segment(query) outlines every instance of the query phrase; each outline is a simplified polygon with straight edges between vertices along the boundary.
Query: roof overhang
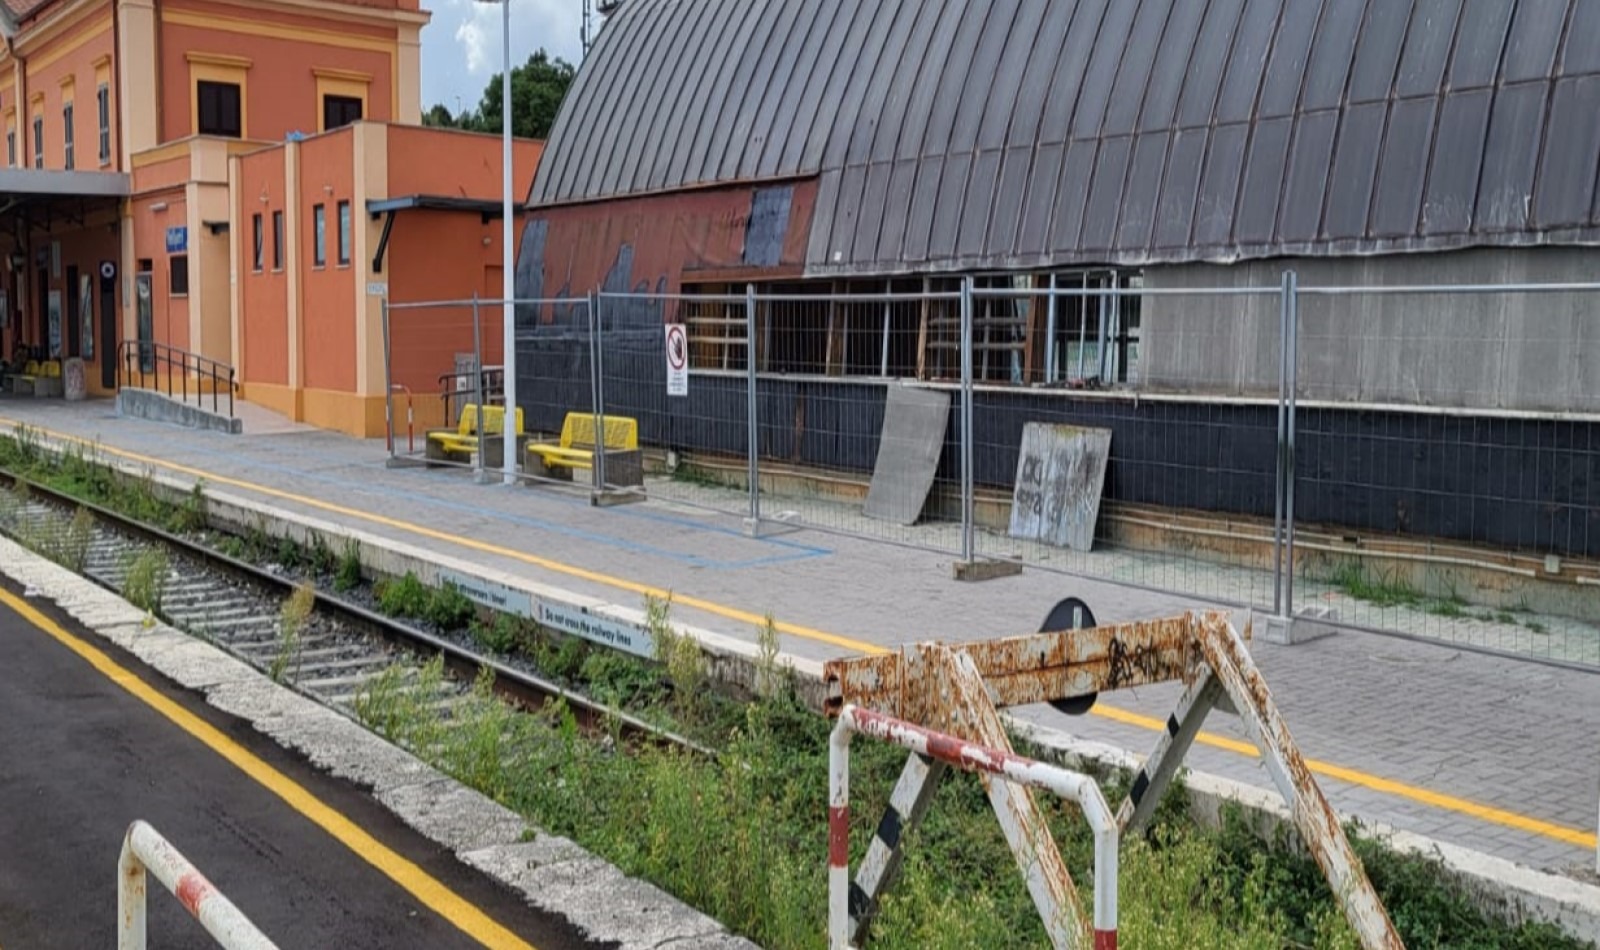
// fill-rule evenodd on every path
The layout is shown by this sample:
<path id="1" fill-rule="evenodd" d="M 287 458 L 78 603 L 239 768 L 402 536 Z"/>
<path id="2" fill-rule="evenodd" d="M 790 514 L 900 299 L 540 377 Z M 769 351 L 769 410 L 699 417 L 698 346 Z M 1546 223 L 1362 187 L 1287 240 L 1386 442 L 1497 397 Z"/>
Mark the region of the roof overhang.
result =
<path id="1" fill-rule="evenodd" d="M 503 217 L 503 202 L 498 199 L 483 199 L 463 197 L 419 194 L 408 196 L 369 200 L 366 206 L 368 214 L 374 217 L 387 213 L 405 210 L 420 210 L 476 213 L 486 222 Z M 521 202 L 514 202 L 515 213 L 522 212 Z"/>
<path id="2" fill-rule="evenodd" d="M 478 214 L 484 224 L 504 217 L 504 206 L 501 200 L 420 194 L 407 196 L 367 200 L 366 211 L 373 220 L 384 217 L 384 225 L 373 257 L 372 268 L 374 272 L 381 273 L 395 217 L 399 211 L 419 210 Z M 514 203 L 514 215 L 524 213 L 520 203 Z"/>
<path id="3" fill-rule="evenodd" d="M 35 198 L 127 198 L 131 193 L 131 180 L 129 175 L 121 173 L 90 171 L 66 171 L 0 168 L 0 196 Z"/>

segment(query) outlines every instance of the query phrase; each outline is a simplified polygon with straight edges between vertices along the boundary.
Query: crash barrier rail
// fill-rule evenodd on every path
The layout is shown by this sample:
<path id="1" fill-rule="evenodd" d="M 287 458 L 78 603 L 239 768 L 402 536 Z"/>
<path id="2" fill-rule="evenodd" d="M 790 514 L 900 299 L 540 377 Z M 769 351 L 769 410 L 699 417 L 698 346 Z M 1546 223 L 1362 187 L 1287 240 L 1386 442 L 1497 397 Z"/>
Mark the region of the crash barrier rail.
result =
<path id="1" fill-rule="evenodd" d="M 130 825 L 123 842 L 118 864 L 118 950 L 146 950 L 146 913 L 147 871 L 154 875 L 225 950 L 276 950 L 276 945 L 267 938 L 181 854 L 146 822 L 137 819 Z"/>
<path id="2" fill-rule="evenodd" d="M 190 400 L 190 380 L 194 381 L 194 403 L 204 408 L 206 394 L 211 396 L 211 411 L 220 414 L 222 393 L 226 395 L 226 414 L 232 419 L 235 411 L 236 370 L 233 366 L 183 349 L 152 341 L 125 340 L 120 345 L 118 386 L 153 390 L 185 402 Z"/>
<path id="3" fill-rule="evenodd" d="M 950 645 L 935 642 L 904 646 L 897 653 L 829 661 L 823 668 L 830 716 L 861 708 L 981 744 L 999 754 L 1013 754 L 998 708 L 1045 702 L 1069 714 L 1087 713 L 1100 693 L 1176 680 L 1186 686 L 1151 754 L 1145 759 L 1116 818 L 1122 836 L 1146 825 L 1212 709 L 1237 713 L 1288 808 L 1305 846 L 1318 864 L 1348 922 L 1366 950 L 1393 950 L 1404 946 L 1332 809 L 1312 776 L 1247 648 L 1251 624 L 1240 634 L 1222 612 L 1211 611 L 1125 624 L 1098 627 L 1086 603 L 1070 597 L 1051 610 L 1038 634 Z M 1028 788 L 1014 795 L 1006 782 L 987 782 L 986 790 L 1056 947 L 1084 947 L 1082 928 L 1050 926 L 1053 921 L 1070 920 L 1078 905 L 1072 881 Z M 944 771 L 944 761 L 911 755 L 892 793 L 882 826 L 896 829 L 891 841 L 876 836 L 862 860 L 846 906 L 848 937 L 858 942 L 899 869 L 902 842 L 920 824 Z"/>
<path id="4" fill-rule="evenodd" d="M 845 950 L 852 945 L 851 891 L 848 862 L 849 812 L 849 746 L 856 733 L 901 746 L 916 756 L 1025 787 L 1049 791 L 1078 804 L 1094 833 L 1094 881 L 1093 950 L 1117 950 L 1118 825 L 1100 789 L 1089 776 L 923 728 L 890 716 L 846 704 L 830 736 L 828 945 L 835 950 Z M 1069 907 L 1055 905 L 1060 912 L 1044 921 L 1054 947 L 1085 946 L 1075 904 Z M 1017 856 L 1032 892 L 1046 886 L 1020 851 Z M 1011 838 L 1011 813 L 996 809 Z"/>

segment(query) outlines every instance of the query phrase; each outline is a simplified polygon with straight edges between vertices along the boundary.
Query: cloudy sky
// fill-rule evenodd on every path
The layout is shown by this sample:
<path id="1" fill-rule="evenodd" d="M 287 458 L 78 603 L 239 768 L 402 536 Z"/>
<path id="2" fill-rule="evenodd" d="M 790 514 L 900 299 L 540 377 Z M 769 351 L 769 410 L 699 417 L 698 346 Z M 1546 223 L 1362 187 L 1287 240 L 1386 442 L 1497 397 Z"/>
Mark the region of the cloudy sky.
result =
<path id="1" fill-rule="evenodd" d="M 432 20 L 422 33 L 422 105 L 424 109 L 441 102 L 453 113 L 476 106 L 488 81 L 501 68 L 501 9 L 499 4 L 470 0 L 423 0 L 422 7 L 432 12 Z M 576 65 L 581 57 L 580 31 L 582 0 L 511 0 L 513 64 L 521 63 L 540 46 Z M 600 21 L 598 15 L 593 19 L 597 30 Z"/>

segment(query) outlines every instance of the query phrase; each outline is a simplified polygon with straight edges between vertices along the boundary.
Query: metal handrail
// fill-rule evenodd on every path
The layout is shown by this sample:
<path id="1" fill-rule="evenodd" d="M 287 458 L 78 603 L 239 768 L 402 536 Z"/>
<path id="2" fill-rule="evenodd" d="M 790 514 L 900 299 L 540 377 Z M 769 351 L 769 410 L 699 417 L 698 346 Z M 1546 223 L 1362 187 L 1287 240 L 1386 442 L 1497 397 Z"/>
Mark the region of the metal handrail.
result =
<path id="1" fill-rule="evenodd" d="M 481 391 L 483 401 L 488 402 L 497 396 L 504 397 L 504 367 L 486 366 L 481 370 L 481 379 L 465 389 L 457 388 L 456 381 L 463 379 L 473 379 L 477 372 L 473 370 L 440 374 L 437 379 L 447 425 L 454 416 L 452 404 L 454 400 L 478 398 Z"/>
<path id="2" fill-rule="evenodd" d="M 219 387 L 226 381 L 227 412 L 230 419 L 235 415 L 234 396 L 237 388 L 236 371 L 232 365 L 162 343 L 151 341 L 124 340 L 119 346 L 118 388 L 132 387 L 161 392 L 163 369 L 166 381 L 165 395 L 189 402 L 189 381 L 192 375 L 196 381 L 195 404 L 203 407 L 205 393 L 200 390 L 199 380 L 210 378 L 212 411 L 220 414 Z M 180 392 L 174 392 L 173 375 L 178 375 L 182 380 Z M 149 377 L 154 377 L 154 386 L 146 384 Z"/>
<path id="3" fill-rule="evenodd" d="M 118 864 L 118 950 L 144 950 L 146 943 L 146 871 L 152 873 L 225 950 L 276 950 L 276 945 L 261 933 L 245 915 L 223 895 L 181 854 L 146 822 L 138 819 L 131 824 L 124 838 Z"/>

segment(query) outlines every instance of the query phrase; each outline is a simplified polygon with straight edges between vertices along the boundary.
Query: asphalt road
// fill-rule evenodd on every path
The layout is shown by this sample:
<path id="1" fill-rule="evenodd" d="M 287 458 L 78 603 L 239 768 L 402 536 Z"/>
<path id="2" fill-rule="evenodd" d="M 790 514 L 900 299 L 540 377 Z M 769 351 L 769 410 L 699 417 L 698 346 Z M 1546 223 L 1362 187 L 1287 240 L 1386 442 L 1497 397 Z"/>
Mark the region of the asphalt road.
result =
<path id="1" fill-rule="evenodd" d="M 147 821 L 189 859 L 270 938 L 283 948 L 468 948 L 479 944 L 251 778 L 19 615 L 0 604 L 0 949 L 115 947 L 117 860 L 124 832 L 135 818 Z M 539 950 L 593 947 L 559 919 L 537 913 L 510 892 L 412 831 L 355 787 L 320 772 L 241 721 L 219 712 L 62 615 L 33 600 L 32 605 L 257 755 Z M 151 876 L 147 927 L 151 946 L 212 948 L 215 942 Z"/>

